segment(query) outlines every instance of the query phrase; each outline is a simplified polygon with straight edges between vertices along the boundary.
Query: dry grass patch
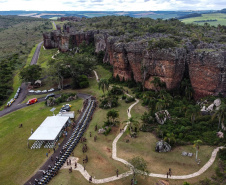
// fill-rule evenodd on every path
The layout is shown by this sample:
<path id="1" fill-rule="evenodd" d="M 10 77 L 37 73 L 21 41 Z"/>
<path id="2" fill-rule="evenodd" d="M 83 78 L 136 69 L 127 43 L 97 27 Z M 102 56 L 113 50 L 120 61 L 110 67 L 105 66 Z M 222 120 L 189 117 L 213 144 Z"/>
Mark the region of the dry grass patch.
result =
<path id="1" fill-rule="evenodd" d="M 214 148 L 209 146 L 201 146 L 200 149 L 198 158 L 200 158 L 201 162 L 200 166 L 196 164 L 195 160 L 195 156 L 191 157 L 181 155 L 182 151 L 190 152 L 195 153 L 195 149 L 191 146 L 182 146 L 174 148 L 171 152 L 165 153 L 159 153 L 155 152 L 155 145 L 158 140 L 153 134 L 140 132 L 138 138 L 134 139 L 135 138 L 130 138 L 130 142 L 126 144 L 125 140 L 128 139 L 128 136 L 124 135 L 123 136 L 118 143 L 118 156 L 124 159 L 128 160 L 136 156 L 141 156 L 147 161 L 148 165 L 148 170 L 152 173 L 156 173 L 165 174 L 170 167 L 173 171 L 173 175 L 186 175 L 198 171 L 209 159 Z"/>

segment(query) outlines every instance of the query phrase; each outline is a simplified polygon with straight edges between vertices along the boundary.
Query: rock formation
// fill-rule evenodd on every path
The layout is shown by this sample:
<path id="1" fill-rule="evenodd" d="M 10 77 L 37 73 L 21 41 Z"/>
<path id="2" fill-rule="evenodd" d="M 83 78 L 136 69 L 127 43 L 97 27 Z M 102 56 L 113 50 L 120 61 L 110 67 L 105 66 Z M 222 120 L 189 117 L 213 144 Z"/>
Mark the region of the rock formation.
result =
<path id="1" fill-rule="evenodd" d="M 159 77 L 165 83 L 168 90 L 178 89 L 186 71 L 189 73 L 191 84 L 194 90 L 194 97 L 197 99 L 209 95 L 217 95 L 220 93 L 226 96 L 226 53 L 224 49 L 225 46 L 211 44 L 201 43 L 195 48 L 189 41 L 184 42 L 184 47 L 161 49 L 149 49 L 148 41 L 154 37 L 167 37 L 167 35 L 159 34 L 148 35 L 144 38 L 135 38 L 130 42 L 125 42 L 127 35 L 121 36 L 113 36 L 107 31 L 76 31 L 76 29 L 66 25 L 63 29 L 62 33 L 55 31 L 43 34 L 44 41 L 44 45 L 47 49 L 52 48 L 58 48 L 62 53 L 80 45 L 84 41 L 88 44 L 94 42 L 96 52 L 105 51 L 103 62 L 113 65 L 113 73 L 114 77 L 118 76 L 122 80 L 131 80 L 132 78 L 137 82 L 141 82 L 146 89 L 154 89 L 153 83 L 149 83 L 156 77 Z"/>
<path id="2" fill-rule="evenodd" d="M 166 142 L 162 140 L 160 142 L 159 140 L 156 144 L 155 151 L 158 152 L 167 152 L 171 151 L 171 146 Z"/>

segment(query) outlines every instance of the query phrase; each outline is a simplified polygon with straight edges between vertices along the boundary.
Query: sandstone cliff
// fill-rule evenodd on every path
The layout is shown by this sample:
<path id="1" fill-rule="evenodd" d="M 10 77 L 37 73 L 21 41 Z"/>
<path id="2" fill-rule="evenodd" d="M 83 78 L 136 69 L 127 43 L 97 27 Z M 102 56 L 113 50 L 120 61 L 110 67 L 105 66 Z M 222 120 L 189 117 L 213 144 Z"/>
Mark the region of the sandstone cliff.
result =
<path id="1" fill-rule="evenodd" d="M 207 95 L 219 94 L 220 93 L 226 95 L 226 53 L 222 46 L 212 44 L 200 43 L 197 47 L 197 49 L 188 41 L 184 43 L 185 47 L 164 49 L 148 49 L 148 44 L 147 40 L 154 36 L 149 34 L 148 38 L 143 39 L 135 38 L 135 41 L 125 42 L 126 36 L 112 36 L 107 32 L 100 31 L 77 32 L 76 31 L 70 32 L 70 27 L 65 27 L 62 34 L 56 31 L 43 35 L 44 39 L 44 44 L 46 48 L 51 48 L 58 47 L 60 51 L 64 52 L 68 51 L 71 47 L 78 47 L 84 40 L 87 44 L 94 42 L 96 52 L 105 51 L 103 62 L 111 64 L 113 67 L 113 74 L 116 78 L 117 74 L 121 80 L 129 80 L 133 77 L 136 82 L 140 82 L 148 89 L 154 89 L 153 85 L 150 83 L 154 77 L 158 77 L 166 83 L 167 89 L 171 90 L 179 87 L 185 72 L 185 65 L 187 65 L 189 74 L 195 97 L 197 99 Z M 162 37 L 165 35 L 158 35 L 158 37 Z"/>

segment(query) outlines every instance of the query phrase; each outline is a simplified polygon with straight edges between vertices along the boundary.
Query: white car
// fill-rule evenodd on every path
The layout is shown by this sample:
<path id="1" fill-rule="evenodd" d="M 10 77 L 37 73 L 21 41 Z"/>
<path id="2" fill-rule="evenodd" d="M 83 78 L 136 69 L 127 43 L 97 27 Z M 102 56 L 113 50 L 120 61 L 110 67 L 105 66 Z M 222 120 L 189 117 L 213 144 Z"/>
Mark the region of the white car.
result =
<path id="1" fill-rule="evenodd" d="M 48 90 L 43 90 L 42 93 L 46 93 L 47 91 Z"/>
<path id="2" fill-rule="evenodd" d="M 47 91 L 50 92 L 54 91 L 54 88 L 52 88 Z"/>
<path id="3" fill-rule="evenodd" d="M 35 93 L 41 93 L 41 90 L 36 90 Z"/>
<path id="4" fill-rule="evenodd" d="M 36 91 L 32 90 L 29 90 L 30 93 L 34 93 Z"/>

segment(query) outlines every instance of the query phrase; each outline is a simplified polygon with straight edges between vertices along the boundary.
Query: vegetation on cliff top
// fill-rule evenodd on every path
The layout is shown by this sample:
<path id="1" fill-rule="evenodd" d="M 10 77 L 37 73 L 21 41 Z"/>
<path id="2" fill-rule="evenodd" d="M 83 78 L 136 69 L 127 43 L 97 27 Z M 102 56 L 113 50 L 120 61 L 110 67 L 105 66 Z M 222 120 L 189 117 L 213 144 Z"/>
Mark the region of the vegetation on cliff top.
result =
<path id="1" fill-rule="evenodd" d="M 103 17 L 96 17 L 87 19 L 81 22 L 74 23 L 70 22 L 66 25 L 75 26 L 78 31 L 81 30 L 85 31 L 92 30 L 100 30 L 104 31 L 113 36 L 122 36 L 128 39 L 126 41 L 135 40 L 140 40 L 141 36 L 148 41 L 150 37 L 153 38 L 173 36 L 179 38 L 179 42 L 182 41 L 197 39 L 200 41 L 211 43 L 212 42 L 219 41 L 221 36 L 225 35 L 226 31 L 226 26 L 219 25 L 216 27 L 210 25 L 210 24 L 206 23 L 202 26 L 195 24 L 186 24 L 182 22 L 177 19 L 169 19 L 165 20 L 161 19 L 156 19 L 156 20 L 149 18 L 134 18 L 127 16 L 107 16 Z"/>

